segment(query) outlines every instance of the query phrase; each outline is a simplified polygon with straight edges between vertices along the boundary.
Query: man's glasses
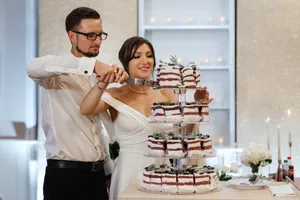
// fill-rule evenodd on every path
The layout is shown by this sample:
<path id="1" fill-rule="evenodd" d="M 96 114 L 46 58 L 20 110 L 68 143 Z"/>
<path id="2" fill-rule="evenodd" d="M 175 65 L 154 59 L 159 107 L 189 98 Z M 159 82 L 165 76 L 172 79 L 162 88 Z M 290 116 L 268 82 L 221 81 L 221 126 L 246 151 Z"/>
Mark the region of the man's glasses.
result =
<path id="1" fill-rule="evenodd" d="M 88 40 L 95 41 L 97 39 L 98 35 L 101 40 L 105 40 L 107 38 L 108 34 L 104 32 L 98 33 L 98 34 L 93 32 L 89 33 L 84 33 L 76 31 L 71 30 L 74 32 L 78 34 L 84 35 L 86 36 Z"/>

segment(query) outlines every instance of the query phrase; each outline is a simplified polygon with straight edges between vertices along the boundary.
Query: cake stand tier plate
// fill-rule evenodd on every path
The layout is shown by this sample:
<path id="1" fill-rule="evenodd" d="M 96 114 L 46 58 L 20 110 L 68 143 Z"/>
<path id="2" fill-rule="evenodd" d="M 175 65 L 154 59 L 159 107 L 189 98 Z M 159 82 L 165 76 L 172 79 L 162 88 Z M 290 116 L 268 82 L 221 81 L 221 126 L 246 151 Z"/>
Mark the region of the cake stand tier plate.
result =
<path id="1" fill-rule="evenodd" d="M 156 155 L 146 152 L 148 153 L 144 153 L 144 156 L 149 157 L 160 158 L 162 157 L 172 159 L 189 158 L 193 159 L 208 158 L 212 158 L 217 156 L 217 151 L 213 147 L 212 152 L 204 152 L 200 154 L 194 154 L 190 156 L 186 153 L 185 152 L 184 156 L 171 156 L 166 154 L 164 155 Z"/>
<path id="2" fill-rule="evenodd" d="M 172 195 L 198 195 L 210 193 L 214 192 L 218 192 L 222 190 L 222 187 L 219 183 L 217 186 L 214 190 L 207 190 L 199 192 L 166 192 L 152 191 L 148 189 L 141 184 L 140 184 L 137 186 L 138 190 L 139 190 L 143 192 L 151 193 L 155 194 Z"/>
<path id="3" fill-rule="evenodd" d="M 237 189 L 244 190 L 253 190 L 262 189 L 266 186 L 270 184 L 271 184 L 271 182 L 267 180 L 262 180 L 264 179 L 259 180 L 256 184 L 251 184 L 248 179 L 232 179 L 228 181 L 228 185 L 229 185 Z"/>

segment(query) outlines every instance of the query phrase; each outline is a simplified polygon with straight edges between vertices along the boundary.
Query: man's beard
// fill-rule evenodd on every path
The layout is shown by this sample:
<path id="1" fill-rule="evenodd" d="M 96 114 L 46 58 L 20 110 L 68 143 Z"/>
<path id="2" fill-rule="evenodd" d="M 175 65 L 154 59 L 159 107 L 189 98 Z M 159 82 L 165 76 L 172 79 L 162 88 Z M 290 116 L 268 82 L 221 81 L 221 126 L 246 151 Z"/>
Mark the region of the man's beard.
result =
<path id="1" fill-rule="evenodd" d="M 95 57 L 99 54 L 99 50 L 98 52 L 85 52 L 81 50 L 78 46 L 77 44 L 76 46 L 76 50 L 80 53 L 87 57 Z"/>

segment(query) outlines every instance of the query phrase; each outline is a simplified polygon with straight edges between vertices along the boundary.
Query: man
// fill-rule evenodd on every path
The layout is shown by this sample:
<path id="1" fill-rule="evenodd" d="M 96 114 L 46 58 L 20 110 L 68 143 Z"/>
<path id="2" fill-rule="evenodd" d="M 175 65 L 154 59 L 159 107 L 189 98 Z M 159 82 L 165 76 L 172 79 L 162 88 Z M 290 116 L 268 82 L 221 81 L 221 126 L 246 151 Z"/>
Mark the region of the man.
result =
<path id="1" fill-rule="evenodd" d="M 103 32 L 101 19 L 99 13 L 91 8 L 84 7 L 80 7 L 73 10 L 67 17 L 65 23 L 67 33 L 72 45 L 71 54 L 67 56 L 54 56 L 50 55 L 33 59 L 28 66 L 28 76 L 45 88 L 43 99 L 43 127 L 46 137 L 45 145 L 47 161 L 47 165 L 44 182 L 44 200 L 55 200 L 59 199 L 64 200 L 70 199 L 74 200 L 81 199 L 87 200 L 108 199 L 105 181 L 105 177 L 104 170 L 107 175 L 111 173 L 106 165 L 108 164 L 109 156 L 107 149 L 106 151 L 101 129 L 98 124 L 100 120 L 99 116 L 84 116 L 80 114 L 80 104 L 87 93 L 92 87 L 98 87 L 101 91 L 101 84 L 105 84 L 115 82 L 121 83 L 128 78 L 128 74 L 121 68 L 114 66 L 110 66 L 94 59 L 98 54 L 101 43 L 107 37 L 107 33 Z M 96 79 L 90 75 L 97 74 L 97 79 L 101 82 L 93 83 Z"/>

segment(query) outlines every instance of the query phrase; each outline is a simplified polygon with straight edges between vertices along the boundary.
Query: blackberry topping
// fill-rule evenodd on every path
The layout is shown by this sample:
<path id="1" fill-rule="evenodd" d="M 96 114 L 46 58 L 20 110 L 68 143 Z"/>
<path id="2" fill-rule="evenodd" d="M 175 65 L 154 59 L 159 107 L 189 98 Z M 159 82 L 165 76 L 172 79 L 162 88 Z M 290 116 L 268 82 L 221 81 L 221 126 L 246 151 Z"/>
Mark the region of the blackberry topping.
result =
<path id="1" fill-rule="evenodd" d="M 160 168 L 166 168 L 168 166 L 166 164 L 162 164 L 161 163 Z"/>

